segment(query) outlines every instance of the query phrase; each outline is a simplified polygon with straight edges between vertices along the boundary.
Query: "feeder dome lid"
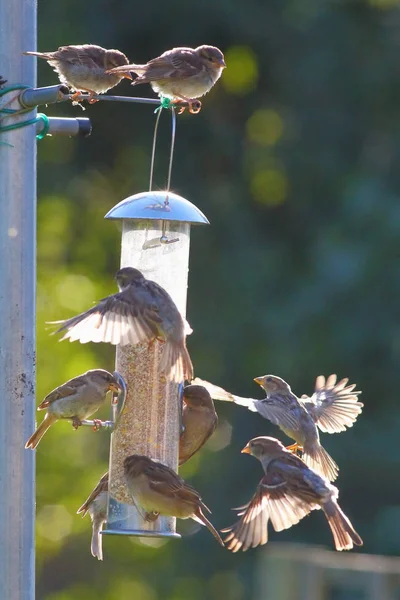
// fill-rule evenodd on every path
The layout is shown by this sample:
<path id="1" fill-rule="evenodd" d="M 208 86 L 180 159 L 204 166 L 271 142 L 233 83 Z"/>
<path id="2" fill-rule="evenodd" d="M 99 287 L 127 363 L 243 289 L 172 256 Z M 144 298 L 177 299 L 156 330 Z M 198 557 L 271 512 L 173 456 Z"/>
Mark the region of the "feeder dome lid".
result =
<path id="1" fill-rule="evenodd" d="M 185 222 L 195 224 L 210 224 L 205 215 L 193 204 L 184 198 L 170 191 L 148 191 L 130 196 L 120 202 L 115 206 L 106 214 L 105 218 L 110 219 L 166 220 L 170 221 Z"/>

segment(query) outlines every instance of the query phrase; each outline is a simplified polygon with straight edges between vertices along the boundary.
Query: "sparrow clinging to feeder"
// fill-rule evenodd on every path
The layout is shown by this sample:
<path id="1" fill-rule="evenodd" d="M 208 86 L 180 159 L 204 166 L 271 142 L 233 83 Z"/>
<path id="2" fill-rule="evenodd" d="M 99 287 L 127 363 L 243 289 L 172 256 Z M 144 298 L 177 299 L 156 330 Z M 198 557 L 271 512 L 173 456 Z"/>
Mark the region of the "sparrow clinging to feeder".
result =
<path id="1" fill-rule="evenodd" d="M 103 526 L 106 521 L 107 517 L 108 489 L 108 471 L 102 477 L 87 499 L 77 511 L 77 514 L 83 513 L 83 518 L 88 512 L 92 522 L 92 529 L 91 552 L 93 557 L 97 557 L 99 560 L 103 560 L 102 543 L 102 538 L 101 533 Z"/>
<path id="2" fill-rule="evenodd" d="M 124 462 L 124 471 L 126 484 L 133 501 L 138 508 L 142 508 L 148 514 L 157 517 L 157 515 L 172 516 L 183 519 L 191 518 L 201 524 L 206 526 L 216 539 L 220 545 L 224 545 L 218 533 L 204 514 L 204 511 L 210 512 L 197 491 L 172 470 L 168 467 L 145 456 L 137 455 L 127 456 Z"/>
<path id="3" fill-rule="evenodd" d="M 183 403 L 182 420 L 183 430 L 180 437 L 179 448 L 179 465 L 183 464 L 193 456 L 206 442 L 216 429 L 218 422 L 218 418 L 213 401 L 209 393 L 203 386 L 195 385 L 187 385 L 183 391 Z"/>
<path id="4" fill-rule="evenodd" d="M 295 444 L 288 448 L 294 451 L 301 450 L 303 459 L 306 464 L 331 481 L 336 479 L 338 472 L 338 468 L 336 464 L 320 443 L 318 428 L 323 432 L 332 433 L 340 432 L 353 425 L 362 410 L 363 404 L 358 401 L 358 396 L 361 392 L 354 390 L 355 384 L 347 385 L 349 379 L 345 378 L 337 382 L 337 376 L 332 374 L 326 380 L 324 376 L 317 376 L 314 394 L 310 397 L 303 395 L 300 399 L 295 395 L 288 384 L 282 378 L 272 375 L 267 375 L 254 379 L 266 391 L 266 398 L 259 400 L 236 396 L 214 385 L 199 379 L 193 381 L 205 386 L 215 400 L 232 401 L 262 415 L 276 425 L 290 437 L 295 440 Z"/>
<path id="5" fill-rule="evenodd" d="M 103 299 L 95 306 L 71 319 L 55 322 L 62 325 L 56 333 L 65 331 L 63 338 L 72 341 L 78 340 L 82 343 L 93 342 L 106 342 L 116 345 L 133 345 L 147 340 L 151 342 L 157 339 L 166 342 L 162 352 L 160 369 L 174 381 L 180 383 L 185 379 L 191 380 L 193 376 L 193 367 L 186 345 L 186 335 L 191 332 L 190 326 L 181 315 L 170 295 L 156 282 L 146 279 L 139 270 L 126 266 L 117 272 L 116 278 L 120 291 Z"/>
<path id="6" fill-rule="evenodd" d="M 242 451 L 258 458 L 262 464 L 265 474 L 258 485 L 255 494 L 248 504 L 238 509 L 240 520 L 232 526 L 222 531 L 229 534 L 224 541 L 228 549 L 235 552 L 268 543 L 268 524 L 271 519 L 275 531 L 281 531 L 294 525 L 313 510 L 322 509 L 327 519 L 333 535 L 336 550 L 350 550 L 355 545 L 362 545 L 362 541 L 350 522 L 337 503 L 338 489 L 311 469 L 298 457 L 286 449 L 277 439 L 269 437 L 259 437 L 251 440 Z"/>
<path id="7" fill-rule="evenodd" d="M 72 420 L 74 428 L 80 427 L 82 421 L 97 412 L 104 402 L 108 391 L 119 392 L 119 386 L 114 376 L 106 370 L 96 369 L 87 372 L 64 383 L 48 394 L 39 406 L 38 410 L 48 409 L 44 419 L 26 443 L 25 448 L 35 449 L 46 432 L 57 420 L 62 419 Z"/>
<path id="8" fill-rule="evenodd" d="M 90 44 L 62 46 L 53 52 L 24 52 L 25 55 L 37 56 L 46 60 L 54 69 L 57 73 L 61 82 L 76 92 L 72 99 L 77 101 L 82 92 L 89 92 L 89 103 L 97 102 L 91 96 L 104 93 L 118 84 L 125 76 L 124 74 L 108 73 L 110 69 L 128 64 L 128 59 L 121 51 L 113 49 L 105 49 L 99 46 Z"/>
<path id="9" fill-rule="evenodd" d="M 226 66 L 223 53 L 214 46 L 203 45 L 194 49 L 183 47 L 178 47 L 165 52 L 160 56 L 151 60 L 147 63 L 142 65 L 133 64 L 112 69 L 108 73 L 128 75 L 132 72 L 139 76 L 131 83 L 135 85 L 149 83 L 155 92 L 159 95 L 170 99 L 174 102 L 185 101 L 189 103 L 189 111 L 194 114 L 199 112 L 201 108 L 201 102 L 194 102 L 209 91 L 221 76 L 223 70 Z M 196 109 L 193 105 L 198 104 Z"/>

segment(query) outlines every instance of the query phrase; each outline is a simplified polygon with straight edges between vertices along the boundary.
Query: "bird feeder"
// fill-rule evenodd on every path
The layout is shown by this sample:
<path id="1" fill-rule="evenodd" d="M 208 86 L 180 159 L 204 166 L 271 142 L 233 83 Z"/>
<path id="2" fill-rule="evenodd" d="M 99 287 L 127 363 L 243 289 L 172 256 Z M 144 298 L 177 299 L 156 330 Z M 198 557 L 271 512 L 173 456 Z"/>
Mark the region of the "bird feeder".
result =
<path id="1" fill-rule="evenodd" d="M 180 537 L 175 532 L 175 518 L 159 516 L 156 520 L 149 520 L 142 510 L 135 507 L 125 485 L 123 466 L 124 459 L 131 454 L 145 455 L 158 460 L 177 471 L 178 463 L 180 427 L 181 384 L 169 381 L 160 371 L 160 358 L 163 344 L 157 341 L 116 347 L 116 369 L 125 379 L 127 386 L 125 405 L 111 439 L 109 474 L 109 500 L 107 526 L 102 534 L 113 534 L 158 537 Z M 121 267 L 131 266 L 139 269 L 146 278 L 156 281 L 170 294 L 183 316 L 186 312 L 190 235 L 190 227 L 194 224 L 208 224 L 208 220 L 200 210 L 186 199 L 168 191 L 150 191 L 131 196 L 122 201 L 109 211 L 105 218 L 122 220 Z"/>

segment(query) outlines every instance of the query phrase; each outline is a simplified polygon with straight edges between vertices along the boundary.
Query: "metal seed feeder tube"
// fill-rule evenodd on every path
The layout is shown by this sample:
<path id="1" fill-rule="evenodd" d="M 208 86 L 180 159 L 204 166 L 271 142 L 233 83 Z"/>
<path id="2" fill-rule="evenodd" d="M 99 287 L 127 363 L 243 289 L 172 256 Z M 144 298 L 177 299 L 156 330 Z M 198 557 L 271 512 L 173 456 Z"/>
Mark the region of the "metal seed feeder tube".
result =
<path id="1" fill-rule="evenodd" d="M 125 379 L 127 386 L 125 405 L 111 439 L 108 519 L 103 534 L 129 535 L 147 537 L 180 537 L 175 531 L 175 518 L 160 516 L 154 521 L 147 521 L 143 510 L 136 508 L 125 486 L 123 464 L 125 457 L 134 454 L 145 455 L 158 460 L 177 471 L 178 464 L 180 428 L 180 401 L 183 383 L 170 382 L 159 370 L 162 343 L 156 341 L 151 344 L 144 342 L 136 345 L 116 346 L 116 369 Z M 169 293 L 184 317 L 186 312 L 186 305 L 191 224 L 210 224 L 203 213 L 189 201 L 168 190 L 162 191 L 149 191 L 133 195 L 122 201 L 109 211 L 105 218 L 122 220 L 121 267 L 131 266 L 139 269 L 147 278 L 155 281 Z M 173 136 L 168 177 L 168 189 L 170 180 L 174 135 L 174 118 L 173 114 Z M 151 189 L 155 146 L 154 139 L 150 184 Z"/>

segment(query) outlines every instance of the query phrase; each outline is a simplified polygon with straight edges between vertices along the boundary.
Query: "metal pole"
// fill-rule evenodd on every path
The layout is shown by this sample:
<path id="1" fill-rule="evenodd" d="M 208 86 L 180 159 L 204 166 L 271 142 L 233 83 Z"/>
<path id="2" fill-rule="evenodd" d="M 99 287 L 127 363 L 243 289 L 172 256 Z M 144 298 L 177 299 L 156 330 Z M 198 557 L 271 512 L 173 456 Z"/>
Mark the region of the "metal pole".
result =
<path id="1" fill-rule="evenodd" d="M 33 600 L 35 592 L 34 577 L 34 453 L 24 450 L 24 443 L 34 428 L 35 394 L 35 295 L 36 271 L 35 267 L 36 197 L 36 152 L 35 127 L 31 125 L 0 135 L 0 388 L 0 596 L 3 600 Z M 21 53 L 28 48 L 36 48 L 36 0 L 14 0 L 10 2 L 0 2 L 0 56 L 1 74 L 8 82 L 5 86 L 20 83 L 35 87 L 35 61 L 22 59 Z M 7 118 L 7 124 L 27 119 L 26 115 Z M 15 92 L 2 97 L 6 101 L 15 96 Z M 28 118 L 35 116 L 33 111 Z"/>
<path id="2" fill-rule="evenodd" d="M 116 369 L 127 382 L 127 394 L 124 408 L 117 427 L 112 435 L 110 461 L 109 505 L 107 523 L 104 534 L 175 537 L 175 517 L 160 517 L 154 521 L 146 521 L 133 505 L 125 486 L 123 471 L 123 460 L 131 454 L 141 454 L 159 460 L 177 471 L 180 428 L 179 401 L 179 385 L 167 381 L 159 372 L 160 346 L 158 342 L 150 345 L 146 342 L 135 346 L 117 347 Z M 188 201 L 170 192 L 154 192 L 150 191 L 130 197 L 112 209 L 107 218 L 123 218 L 122 236 L 121 267 L 132 266 L 142 271 L 146 278 L 154 280 L 167 290 L 184 316 L 186 312 L 186 304 L 190 235 L 190 223 L 209 223 L 202 213 Z"/>

